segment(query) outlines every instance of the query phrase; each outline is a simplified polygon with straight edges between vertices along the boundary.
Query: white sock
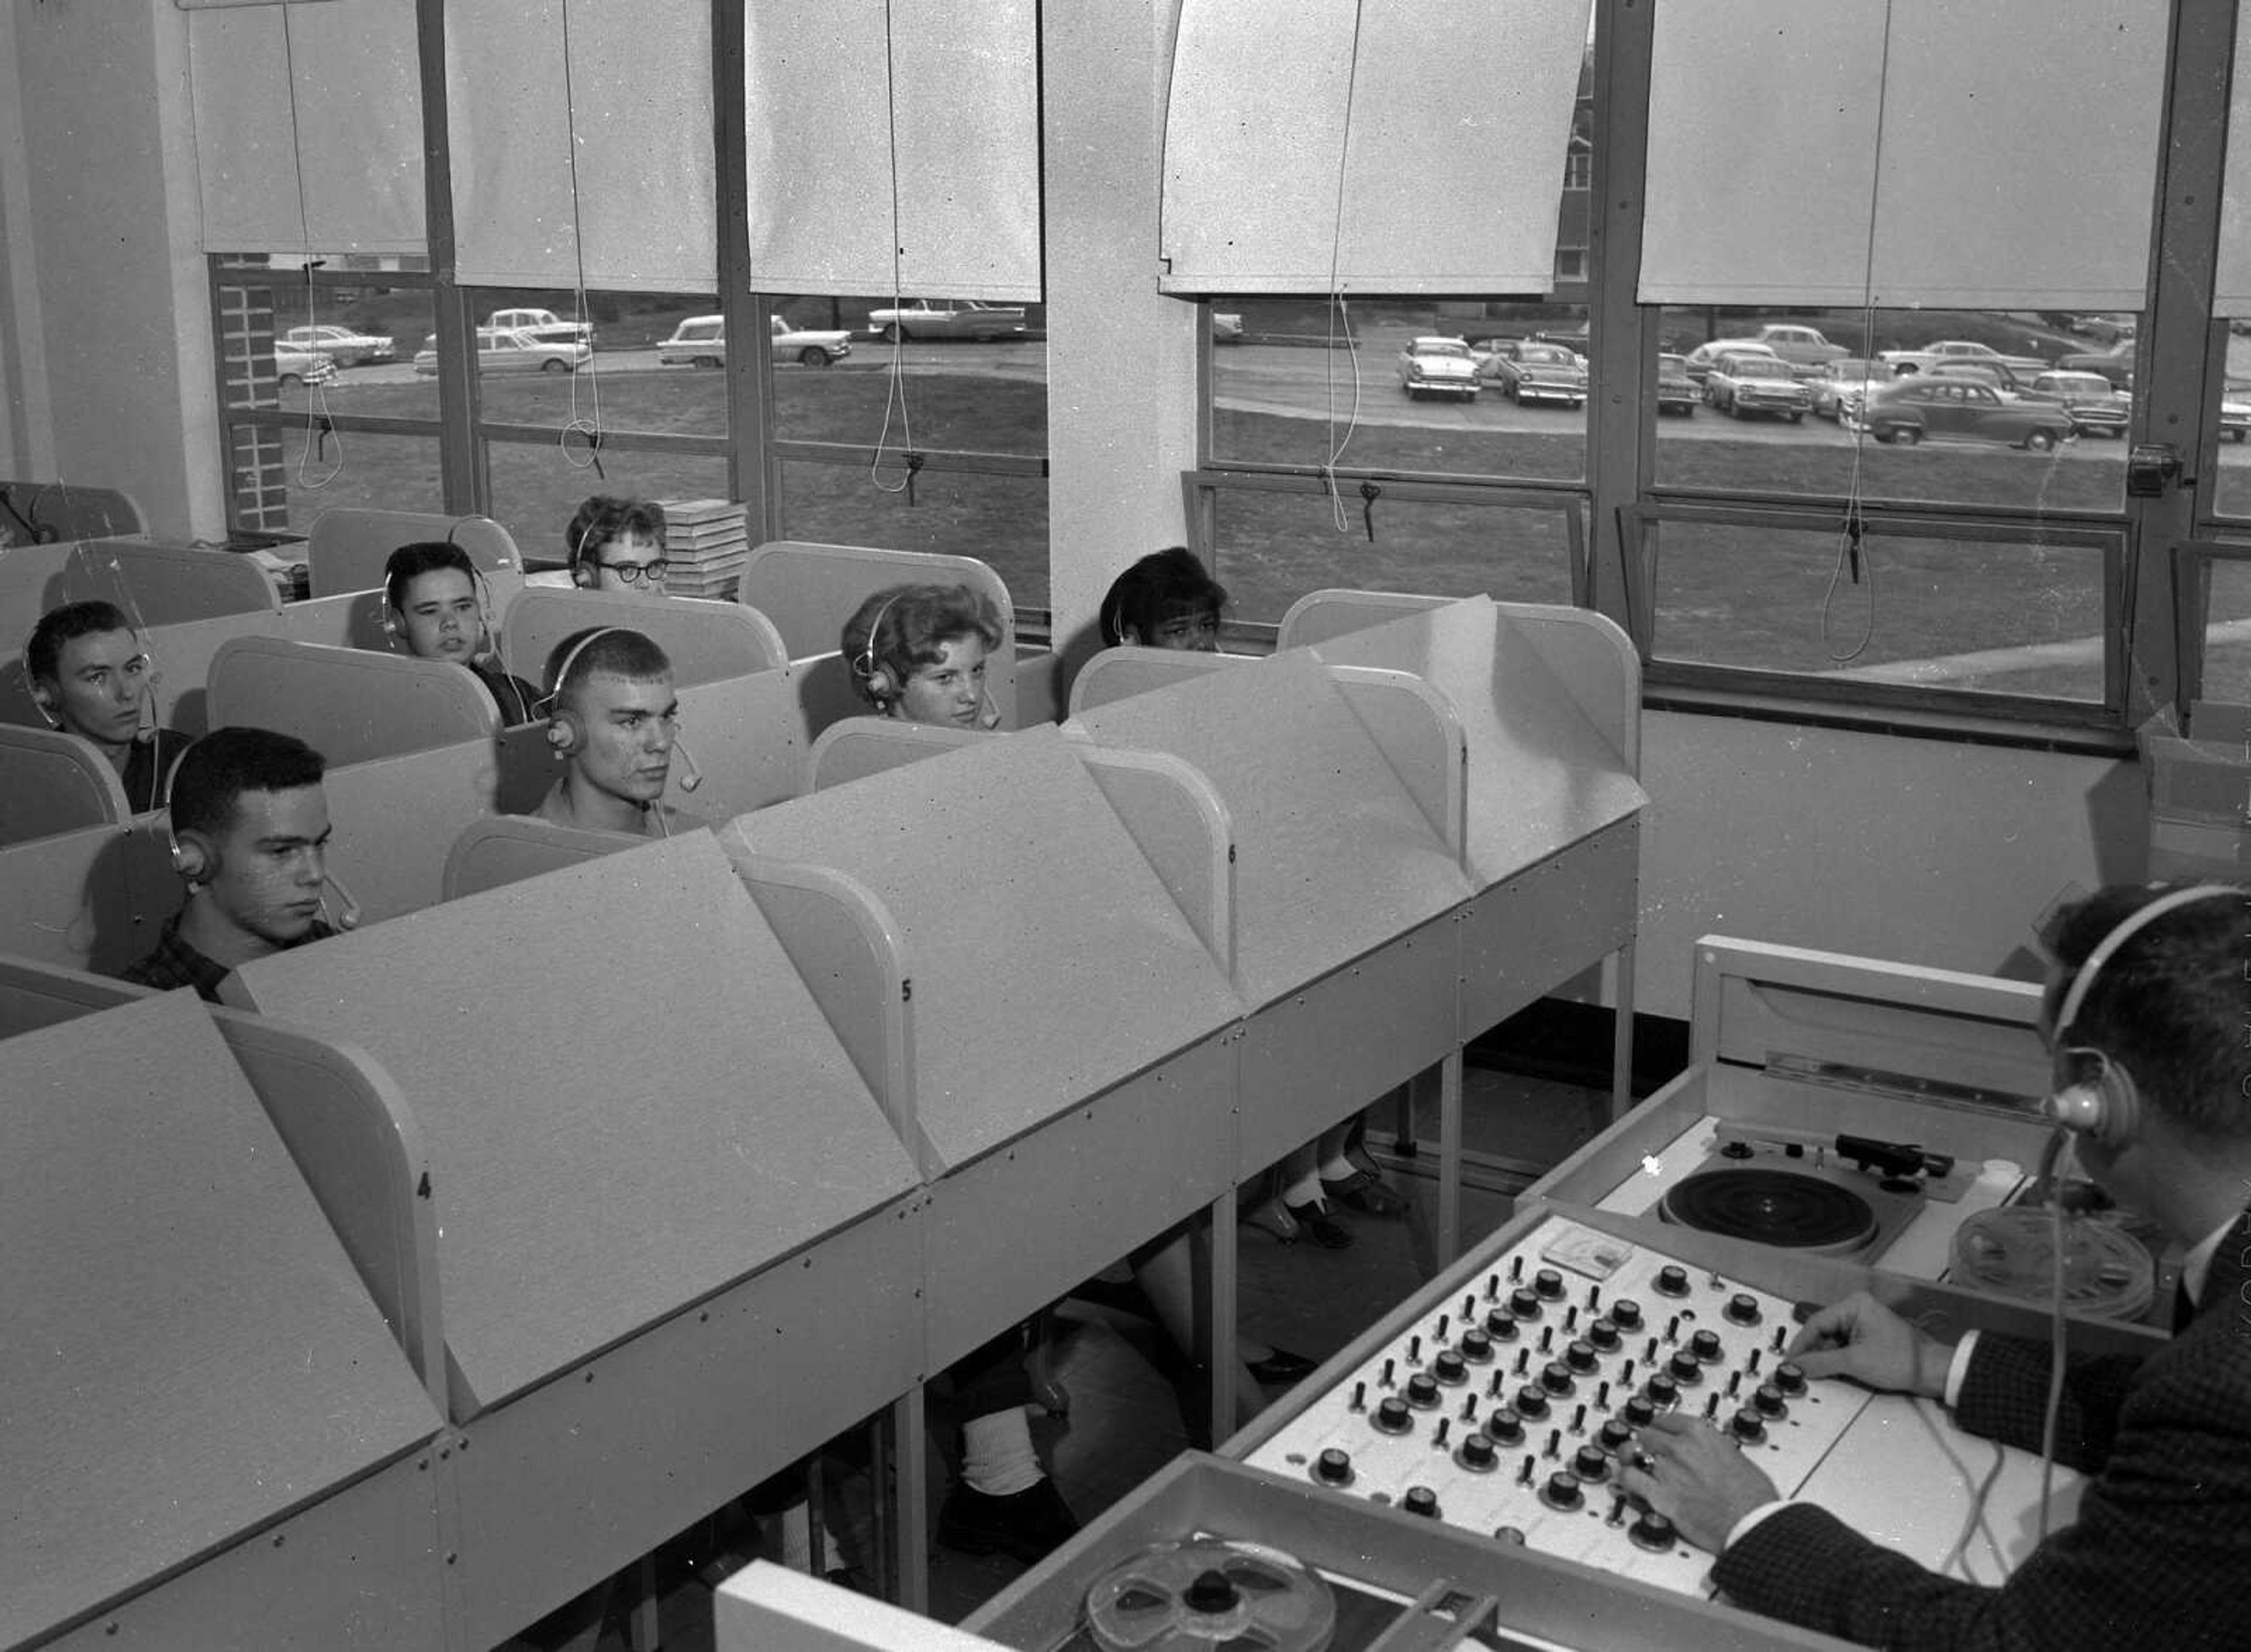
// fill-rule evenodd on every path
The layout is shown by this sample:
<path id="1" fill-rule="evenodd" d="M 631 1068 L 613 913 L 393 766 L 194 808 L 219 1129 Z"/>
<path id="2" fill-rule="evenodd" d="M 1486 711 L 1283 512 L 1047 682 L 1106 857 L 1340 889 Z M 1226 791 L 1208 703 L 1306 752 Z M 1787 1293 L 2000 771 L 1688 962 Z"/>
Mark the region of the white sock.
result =
<path id="1" fill-rule="evenodd" d="M 1034 1451 L 1028 1419 L 1022 1407 L 1013 1406 L 970 1419 L 964 1426 L 964 1453 L 960 1476 L 973 1489 L 991 1496 L 1008 1496 L 1027 1489 L 1045 1476 Z"/>
<path id="2" fill-rule="evenodd" d="M 1290 1184 L 1283 1195 L 1285 1205 L 1326 1203 L 1318 1170 L 1309 1170 L 1306 1174 Z"/>
<path id="3" fill-rule="evenodd" d="M 793 1571 L 808 1574 L 812 1569 L 809 1509 L 808 1502 L 800 1501 L 786 1507 L 778 1517 L 780 1534 L 781 1564 Z"/>
<path id="4" fill-rule="evenodd" d="M 1343 1181 L 1350 1178 L 1357 1173 L 1358 1167 L 1354 1165 L 1340 1152 L 1322 1162 L 1318 1173 L 1319 1177 L 1333 1181 Z"/>

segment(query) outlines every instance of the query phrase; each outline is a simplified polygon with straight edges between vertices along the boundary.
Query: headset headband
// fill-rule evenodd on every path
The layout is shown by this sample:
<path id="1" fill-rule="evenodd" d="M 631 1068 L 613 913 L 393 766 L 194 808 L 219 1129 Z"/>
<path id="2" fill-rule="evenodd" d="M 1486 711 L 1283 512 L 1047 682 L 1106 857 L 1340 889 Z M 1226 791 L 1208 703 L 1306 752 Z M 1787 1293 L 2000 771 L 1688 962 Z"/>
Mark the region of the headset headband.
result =
<path id="1" fill-rule="evenodd" d="M 2136 909 L 2102 938 L 2076 971 L 2059 1009 L 2053 1036 L 2059 1045 L 2072 1028 L 2101 968 L 2134 936 L 2171 911 L 2208 898 L 2243 899 L 2245 891 L 2228 885 L 2206 883 L 2167 892 Z"/>
<path id="2" fill-rule="evenodd" d="M 877 669 L 876 643 L 882 621 L 902 593 L 894 590 L 879 606 L 870 623 L 861 659 L 854 663 L 856 672 L 864 680 L 872 679 Z"/>
<path id="3" fill-rule="evenodd" d="M 589 648 L 606 635 L 624 634 L 625 627 L 601 627 L 589 633 L 569 650 L 558 670 L 552 690 L 545 698 L 545 702 L 551 709 L 558 702 L 571 679 L 571 672 L 580 656 Z"/>

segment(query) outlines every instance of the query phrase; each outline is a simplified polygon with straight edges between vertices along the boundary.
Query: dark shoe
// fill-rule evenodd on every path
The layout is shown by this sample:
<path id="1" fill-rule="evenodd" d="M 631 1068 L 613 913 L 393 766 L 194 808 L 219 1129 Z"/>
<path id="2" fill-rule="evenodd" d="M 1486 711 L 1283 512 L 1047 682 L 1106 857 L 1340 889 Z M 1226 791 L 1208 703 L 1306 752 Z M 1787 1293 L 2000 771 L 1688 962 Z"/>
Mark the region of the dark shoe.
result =
<path id="1" fill-rule="evenodd" d="M 1396 1217 L 1405 1212 L 1409 1201 L 1372 1172 L 1356 1168 L 1349 1177 L 1340 1179 L 1319 1178 L 1325 1196 L 1361 1213 L 1380 1218 Z"/>
<path id="2" fill-rule="evenodd" d="M 1318 1368 L 1317 1362 L 1302 1355 L 1277 1347 L 1261 1359 L 1245 1362 L 1245 1367 L 1260 1384 L 1269 1385 L 1290 1385 L 1303 1380 Z"/>
<path id="3" fill-rule="evenodd" d="M 1284 1204 L 1287 1214 L 1322 1247 L 1334 1249 L 1348 1248 L 1353 1243 L 1353 1235 L 1349 1228 L 1332 1215 L 1325 1203 L 1314 1199 L 1300 1204 Z"/>
<path id="4" fill-rule="evenodd" d="M 1243 1218 L 1253 1226 L 1268 1232 L 1283 1244 L 1292 1244 L 1300 1237 L 1301 1228 L 1284 1202 L 1278 1196 L 1264 1201 Z"/>
<path id="5" fill-rule="evenodd" d="M 1004 1496 L 984 1493 L 957 1482 L 941 1506 L 937 1529 L 938 1541 L 950 1549 L 971 1554 L 1006 1553 L 1027 1565 L 1035 1564 L 1077 1532 L 1079 1524 L 1049 1479 L 1043 1478 L 1029 1488 Z"/>

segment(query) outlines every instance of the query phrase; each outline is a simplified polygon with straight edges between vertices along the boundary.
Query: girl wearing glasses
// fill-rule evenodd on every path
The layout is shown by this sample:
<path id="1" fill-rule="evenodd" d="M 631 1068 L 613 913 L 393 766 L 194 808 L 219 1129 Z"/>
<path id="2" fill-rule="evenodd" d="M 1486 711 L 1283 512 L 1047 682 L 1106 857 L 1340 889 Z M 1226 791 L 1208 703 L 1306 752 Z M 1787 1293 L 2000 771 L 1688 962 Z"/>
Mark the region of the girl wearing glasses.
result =
<path id="1" fill-rule="evenodd" d="M 592 591 L 629 591 L 655 595 L 665 595 L 667 525 L 663 507 L 655 501 L 597 494 L 584 500 L 572 517 L 566 532 L 569 574 L 574 586 Z"/>

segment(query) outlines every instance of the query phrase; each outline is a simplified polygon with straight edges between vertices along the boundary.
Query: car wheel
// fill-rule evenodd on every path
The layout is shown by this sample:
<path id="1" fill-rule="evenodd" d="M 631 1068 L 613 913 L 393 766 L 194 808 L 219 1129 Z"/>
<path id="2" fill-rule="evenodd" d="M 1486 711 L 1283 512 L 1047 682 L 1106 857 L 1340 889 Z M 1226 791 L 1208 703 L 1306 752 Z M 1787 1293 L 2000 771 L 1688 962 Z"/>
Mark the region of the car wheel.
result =
<path id="1" fill-rule="evenodd" d="M 817 346 L 807 346 L 800 350 L 798 356 L 799 364 L 811 367 L 824 367 L 829 364 L 831 358 L 826 351 Z"/>
<path id="2" fill-rule="evenodd" d="M 278 388 L 284 390 L 301 386 L 303 381 L 300 376 L 293 372 L 280 374 L 278 380 Z"/>
<path id="3" fill-rule="evenodd" d="M 543 363 L 541 370 L 543 373 L 558 373 L 571 371 L 571 364 L 558 357 L 551 357 Z"/>
<path id="4" fill-rule="evenodd" d="M 2231 440 L 2239 444 L 2242 443 L 2246 439 L 2247 434 L 2251 434 L 2241 429 L 2229 433 Z M 2126 433 L 2123 432 L 2118 433 L 2122 440 Z"/>
<path id="5" fill-rule="evenodd" d="M 1788 421 L 1793 425 L 1801 423 L 1804 415 L 1803 410 L 1794 410 L 1788 413 L 1787 416 Z"/>
<path id="6" fill-rule="evenodd" d="M 720 359 L 714 356 L 706 355 L 693 357 L 691 366 L 697 369 L 708 369 L 716 370 L 722 365 Z"/>
<path id="7" fill-rule="evenodd" d="M 906 330 L 896 322 L 886 325 L 883 330 L 882 336 L 885 341 L 895 344 L 905 343 L 910 337 Z"/>
<path id="8" fill-rule="evenodd" d="M 1909 446 L 1916 445 L 1922 440 L 1923 432 L 1921 427 L 1910 425 L 1894 427 L 1895 439 Z"/>
<path id="9" fill-rule="evenodd" d="M 2036 428 L 2027 433 L 2024 445 L 2029 450 L 2036 452 L 2045 452 L 2052 450 L 2057 443 L 2054 433 L 2046 428 Z"/>

